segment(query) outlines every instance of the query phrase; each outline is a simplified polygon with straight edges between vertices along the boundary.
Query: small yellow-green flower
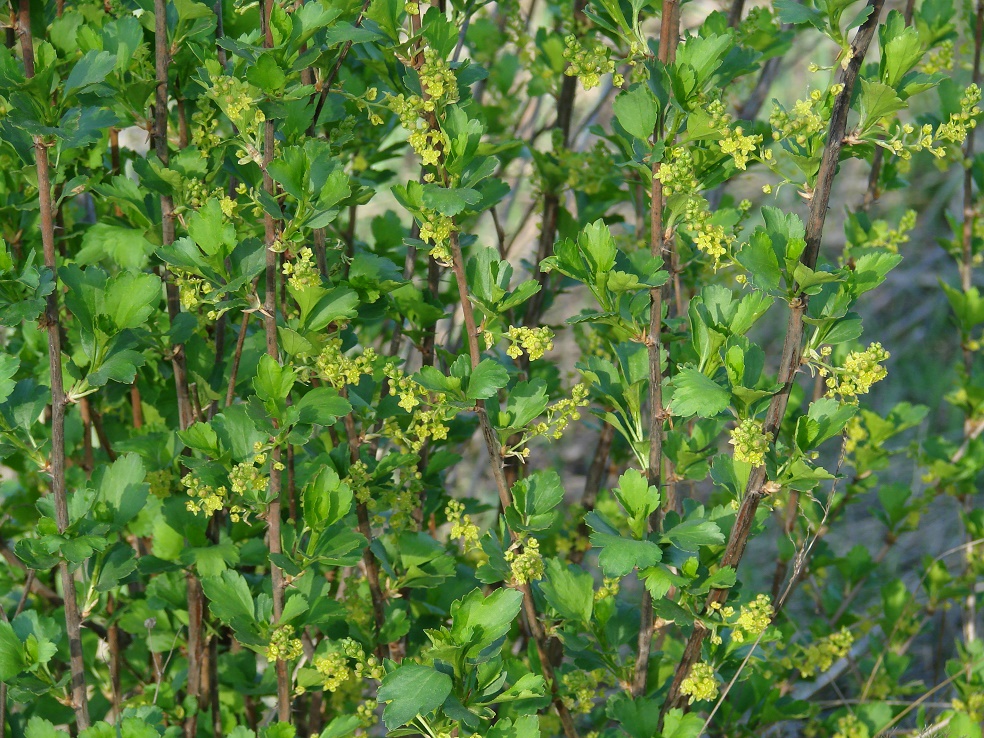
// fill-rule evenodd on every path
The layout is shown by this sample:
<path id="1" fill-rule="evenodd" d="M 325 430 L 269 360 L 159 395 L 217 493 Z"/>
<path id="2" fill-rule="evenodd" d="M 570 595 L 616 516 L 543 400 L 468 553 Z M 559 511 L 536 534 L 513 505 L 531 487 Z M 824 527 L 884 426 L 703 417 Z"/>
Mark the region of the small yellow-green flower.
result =
<path id="1" fill-rule="evenodd" d="M 680 692 L 690 697 L 689 705 L 697 701 L 713 700 L 717 698 L 719 690 L 713 667 L 705 662 L 698 662 L 692 667 L 690 672 L 681 684 Z"/>
<path id="2" fill-rule="evenodd" d="M 301 654 L 303 649 L 301 640 L 293 637 L 294 627 L 290 625 L 284 625 L 275 629 L 265 652 L 266 658 L 271 663 L 278 660 L 288 661 L 298 658 Z"/>
<path id="3" fill-rule="evenodd" d="M 748 463 L 754 467 L 759 466 L 763 463 L 770 444 L 769 437 L 764 433 L 763 424 L 759 421 L 752 418 L 748 418 L 741 421 L 731 432 L 730 444 L 734 446 L 734 456 L 736 460 Z"/>

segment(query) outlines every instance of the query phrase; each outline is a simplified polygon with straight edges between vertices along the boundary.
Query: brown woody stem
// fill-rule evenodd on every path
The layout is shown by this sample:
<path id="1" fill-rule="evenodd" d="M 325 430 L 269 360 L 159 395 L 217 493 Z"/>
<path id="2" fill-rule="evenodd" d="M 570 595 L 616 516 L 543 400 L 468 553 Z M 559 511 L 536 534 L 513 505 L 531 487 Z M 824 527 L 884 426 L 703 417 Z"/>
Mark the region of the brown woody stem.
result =
<path id="1" fill-rule="evenodd" d="M 871 14 L 858 31 L 852 45 L 852 58 L 839 77 L 844 87 L 834 102 L 825 146 L 810 206 L 805 235 L 806 245 L 801 262 L 811 269 L 816 266 L 830 197 L 842 147 L 853 92 L 861 65 L 876 31 L 884 0 L 868 0 Z M 803 323 L 808 297 L 800 291 L 791 301 L 784 346 L 778 376 L 782 389 L 771 399 L 764 426 L 765 433 L 775 439 L 786 410 L 792 385 L 799 368 L 802 354 Z M 762 499 L 769 493 L 771 485 L 766 479 L 766 467 L 760 466 L 752 471 L 720 566 L 736 568 L 742 557 L 755 520 L 755 514 Z M 661 721 L 669 709 L 684 706 L 686 697 L 681 694 L 682 683 L 701 656 L 701 645 L 709 631 L 698 619 L 674 675 L 668 694 L 661 711 Z M 714 603 L 721 603 L 727 598 L 729 589 L 713 589 L 707 599 L 705 609 Z"/>
<path id="2" fill-rule="evenodd" d="M 518 587 L 523 595 L 523 608 L 526 618 L 526 624 L 535 644 L 543 673 L 551 691 L 553 703 L 557 711 L 567 738 L 578 738 L 578 733 L 571 714 L 559 697 L 557 681 L 547 647 L 547 638 L 534 601 L 531 586 L 527 583 Z M 462 253 L 457 230 L 452 230 L 450 238 L 453 271 L 459 291 L 464 323 L 464 328 L 472 369 L 477 367 L 481 359 L 477 328 L 469 294 Z M 512 497 L 505 477 L 498 438 L 489 418 L 485 402 L 480 400 L 475 404 L 478 415 L 501 505 L 504 510 L 512 504 Z"/>
<path id="3" fill-rule="evenodd" d="M 67 401 L 64 389 L 61 358 L 61 330 L 59 310 L 59 289 L 54 289 L 47 295 L 43 322 L 47 332 L 51 395 L 51 450 L 49 468 L 56 523 L 59 533 L 64 535 L 69 526 L 68 498 L 65 474 L 66 465 L 65 448 L 65 413 Z M 59 565 L 64 597 L 65 620 L 70 652 L 70 694 L 77 727 L 80 731 L 90 727 L 84 661 L 81 640 L 81 615 L 78 605 L 74 578 L 65 559 L 60 559 Z M 42 242 L 45 266 L 57 280 L 57 271 L 53 205 L 47 144 L 41 136 L 34 136 L 34 143 L 38 184 Z M 20 0 L 20 30 L 26 77 L 34 77 L 33 40 L 30 29 L 30 0 Z"/>
<path id="4" fill-rule="evenodd" d="M 268 547 L 270 560 L 274 624 L 279 623 L 283 612 L 286 586 L 282 569 L 272 561 L 272 557 L 282 555 L 281 518 L 282 477 L 280 472 L 282 451 L 278 443 L 273 448 L 270 455 L 269 492 L 270 501 L 266 514 Z M 266 250 L 264 309 L 264 324 L 267 354 L 279 363 L 279 347 L 277 329 L 277 289 L 278 255 L 276 250 L 277 226 L 270 212 L 264 212 L 264 238 Z M 287 662 L 278 657 L 275 665 L 277 681 L 277 711 L 279 722 L 291 722 L 291 688 Z M 276 197 L 276 188 L 269 170 L 275 151 L 275 131 L 273 118 L 269 118 L 264 122 L 263 167 L 262 181 L 264 190 L 272 197 Z M 264 48 L 272 48 L 274 43 L 270 19 L 274 0 L 262 0 L 260 14 Z"/>
<path id="5" fill-rule="evenodd" d="M 663 427 L 665 415 L 662 393 L 662 362 L 661 351 L 663 320 L 663 287 L 650 290 L 651 306 L 648 343 L 649 357 L 650 446 L 646 472 L 648 484 L 662 491 L 663 473 Z M 640 624 L 631 691 L 635 697 L 646 693 L 648 671 L 654 626 L 653 602 L 651 594 L 644 586 L 640 606 Z M 663 225 L 664 191 L 659 175 L 661 165 L 657 162 L 653 164 L 650 198 L 650 249 L 653 256 L 662 259 L 667 245 Z M 679 0 L 664 0 L 658 57 L 664 65 L 674 60 L 676 43 L 679 35 Z M 653 513 L 647 525 L 647 532 L 661 525 L 662 509 Z M 653 143 L 662 139 L 664 133 L 662 117 L 653 132 Z M 674 501 L 661 500 L 661 508 Z"/>

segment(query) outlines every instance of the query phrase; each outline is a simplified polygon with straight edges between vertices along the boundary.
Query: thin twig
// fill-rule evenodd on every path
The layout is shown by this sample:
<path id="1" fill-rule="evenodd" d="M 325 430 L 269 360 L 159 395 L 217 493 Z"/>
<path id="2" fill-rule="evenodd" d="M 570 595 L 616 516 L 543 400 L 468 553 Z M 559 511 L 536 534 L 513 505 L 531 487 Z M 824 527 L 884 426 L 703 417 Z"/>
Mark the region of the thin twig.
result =
<path id="1" fill-rule="evenodd" d="M 51 479 L 51 493 L 54 505 L 56 523 L 59 534 L 64 535 L 70 524 L 66 481 L 65 432 L 65 415 L 67 400 L 64 389 L 62 368 L 61 329 L 59 310 L 59 289 L 52 289 L 46 298 L 43 322 L 47 332 L 51 398 L 51 447 L 48 469 Z M 58 566 L 61 576 L 64 598 L 65 621 L 70 653 L 71 689 L 71 702 L 75 715 L 77 729 L 81 731 L 90 727 L 85 670 L 81 639 L 81 615 L 78 606 L 75 581 L 66 559 L 60 558 Z M 56 280 L 58 275 L 54 227 L 54 212 L 48 155 L 48 145 L 40 134 L 33 137 L 39 197 L 40 226 L 45 266 Z M 27 79 L 34 78 L 34 62 L 33 41 L 30 28 L 30 0 L 20 0 L 21 42 Z"/>
<path id="2" fill-rule="evenodd" d="M 966 295 L 973 288 L 973 239 L 977 214 L 974 204 L 974 188 L 973 167 L 968 164 L 974 160 L 976 129 L 972 126 L 968 131 L 964 146 L 963 161 L 968 163 L 964 165 L 963 203 L 962 256 L 960 267 L 961 289 Z M 974 49 L 972 79 L 973 84 L 980 86 L 982 76 L 981 71 L 982 49 L 984 45 L 984 0 L 978 0 L 976 8 L 974 36 Z M 977 618 L 976 595 L 972 592 L 965 598 L 962 610 L 964 643 L 970 644 L 977 639 Z M 974 354 L 967 340 L 962 340 L 963 365 L 966 383 L 971 381 L 974 358 Z M 970 513 L 973 508 L 973 498 L 969 494 L 964 497 L 963 504 L 965 513 Z M 973 561 L 969 559 L 965 562 L 967 572 L 972 573 Z"/>
<path id="3" fill-rule="evenodd" d="M 269 488 L 269 504 L 265 516 L 267 524 L 267 544 L 271 559 L 270 563 L 274 624 L 279 623 L 283 612 L 286 586 L 283 572 L 272 558 L 282 554 L 281 529 L 281 495 L 282 491 L 281 462 L 281 446 L 275 443 L 270 453 Z M 267 354 L 279 364 L 279 348 L 277 328 L 277 272 L 278 254 L 275 248 L 277 236 L 277 225 L 269 211 L 264 213 L 264 239 L 266 250 L 264 307 L 264 325 Z M 287 664 L 282 658 L 277 658 L 275 665 L 277 681 L 277 714 L 280 722 L 291 722 L 291 690 Z M 268 169 L 275 155 L 275 122 L 268 118 L 264 125 L 263 158 L 263 189 L 273 198 L 276 194 L 276 188 Z M 264 48 L 273 48 L 274 44 L 271 22 L 273 0 L 261 0 L 261 26 Z"/>
<path id="4" fill-rule="evenodd" d="M 567 738 L 578 738 L 578 733 L 571 714 L 560 698 L 556 677 L 547 647 L 547 638 L 534 601 L 531 587 L 528 583 L 520 585 L 520 590 L 523 594 L 523 607 L 529 632 L 533 639 L 541 664 L 543 675 L 551 691 L 552 699 Z M 457 230 L 452 230 L 450 237 L 453 271 L 459 291 L 464 323 L 464 331 L 472 369 L 477 367 L 481 359 L 477 328 L 471 303 Z M 489 463 L 496 486 L 503 511 L 512 504 L 512 497 L 505 477 L 497 434 L 490 421 L 485 401 L 480 400 L 475 403 L 489 458 Z M 514 540 L 516 534 L 511 532 Z"/>
<path id="5" fill-rule="evenodd" d="M 857 32 L 852 47 L 852 58 L 839 77 L 844 87 L 835 100 L 815 188 L 812 194 L 805 236 L 806 245 L 801 262 L 811 269 L 816 267 L 833 181 L 838 165 L 852 96 L 860 68 L 877 28 L 884 0 L 868 0 L 871 14 Z M 771 400 L 764 425 L 765 432 L 772 440 L 776 437 L 786 409 L 791 389 L 800 366 L 804 321 L 808 296 L 799 290 L 797 296 L 791 300 L 785 340 L 778 378 L 782 388 Z M 766 482 L 766 467 L 761 465 L 752 472 L 721 563 L 722 567 L 738 568 L 755 520 L 755 514 L 762 499 L 778 485 Z M 674 676 L 661 712 L 663 717 L 669 709 L 683 706 L 682 683 L 701 656 L 701 645 L 709 630 L 697 619 Z M 728 595 L 729 589 L 713 589 L 707 599 L 705 608 L 724 601 Z"/>
<path id="6" fill-rule="evenodd" d="M 662 393 L 663 290 L 661 286 L 650 290 L 651 303 L 649 333 L 647 343 L 649 358 L 649 452 L 646 473 L 649 486 L 662 490 L 663 474 L 663 426 L 666 419 Z M 654 618 L 652 594 L 644 586 L 640 608 L 640 623 L 632 685 L 632 694 L 637 697 L 646 693 L 654 625 Z M 664 193 L 660 175 L 661 161 L 652 165 L 649 244 L 652 256 L 662 260 L 666 244 L 663 219 Z M 659 61 L 665 64 L 673 62 L 679 31 L 679 0 L 664 0 L 658 55 Z M 662 526 L 662 508 L 673 504 L 673 500 L 660 500 L 661 506 L 651 515 L 646 527 L 647 533 Z M 654 145 L 664 136 L 664 116 L 659 116 L 652 135 Z"/>
<path id="7" fill-rule="evenodd" d="M 232 403 L 234 397 L 238 371 L 247 331 L 247 327 L 250 313 L 244 311 L 232 363 L 230 375 L 225 401 L 225 407 L 229 407 Z"/>
<path id="8" fill-rule="evenodd" d="M 353 40 L 347 40 L 343 46 L 335 63 L 321 87 L 320 93 L 316 103 L 314 115 L 308 130 L 308 136 L 312 137 L 316 135 L 317 124 L 322 112 L 329 93 L 340 69 L 353 44 Z M 354 25 L 355 29 L 360 27 L 363 21 L 364 15 L 372 0 L 365 0 Z"/>

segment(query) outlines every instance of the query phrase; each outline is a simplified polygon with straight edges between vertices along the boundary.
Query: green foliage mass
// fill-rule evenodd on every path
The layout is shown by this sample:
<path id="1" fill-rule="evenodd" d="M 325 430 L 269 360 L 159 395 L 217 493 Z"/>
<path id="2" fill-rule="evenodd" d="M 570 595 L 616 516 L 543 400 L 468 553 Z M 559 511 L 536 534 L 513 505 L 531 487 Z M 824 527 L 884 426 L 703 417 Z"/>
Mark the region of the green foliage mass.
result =
<path id="1" fill-rule="evenodd" d="M 920 0 L 891 11 L 879 0 L 783 0 L 725 12 L 677 0 L 434 0 L 258 0 L 18 0 L 0 57 L 0 548 L 0 738 L 343 738 L 354 735 L 609 738 L 797 735 L 866 738 L 890 734 L 982 736 L 984 648 L 979 634 L 984 510 L 976 505 L 984 466 L 983 301 L 974 276 L 984 254 L 984 157 L 973 148 L 981 113 L 982 0 Z M 960 277 L 941 280 L 960 354 L 946 398 L 954 426 L 914 444 L 929 407 L 869 402 L 873 387 L 890 384 L 892 338 L 861 322 L 866 302 L 914 248 L 935 249 L 908 205 L 931 169 L 961 198 L 939 243 Z M 926 536 L 926 514 L 951 521 L 946 545 L 900 576 L 886 564 L 893 549 Z M 871 540 L 843 541 L 842 528 L 868 515 Z M 843 238 L 832 224 L 848 199 Z M 935 669 L 915 652 L 935 648 Z"/>

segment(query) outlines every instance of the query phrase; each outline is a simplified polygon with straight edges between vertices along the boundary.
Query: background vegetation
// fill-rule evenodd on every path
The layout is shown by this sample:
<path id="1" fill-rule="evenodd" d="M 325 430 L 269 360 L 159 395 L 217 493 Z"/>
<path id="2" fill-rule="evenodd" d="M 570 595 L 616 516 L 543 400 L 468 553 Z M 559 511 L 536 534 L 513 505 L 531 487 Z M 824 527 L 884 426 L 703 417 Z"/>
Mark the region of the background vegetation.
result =
<path id="1" fill-rule="evenodd" d="M 981 627 L 984 300 L 974 282 L 984 254 L 984 155 L 977 153 L 984 1 L 776 0 L 770 6 L 670 0 L 336 1 L 12 0 L 0 62 L 0 554 L 0 730 L 13 738 L 109 738 L 399 735 L 491 737 L 982 736 L 984 685 Z"/>

